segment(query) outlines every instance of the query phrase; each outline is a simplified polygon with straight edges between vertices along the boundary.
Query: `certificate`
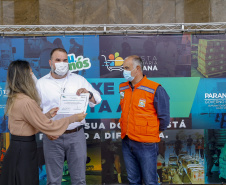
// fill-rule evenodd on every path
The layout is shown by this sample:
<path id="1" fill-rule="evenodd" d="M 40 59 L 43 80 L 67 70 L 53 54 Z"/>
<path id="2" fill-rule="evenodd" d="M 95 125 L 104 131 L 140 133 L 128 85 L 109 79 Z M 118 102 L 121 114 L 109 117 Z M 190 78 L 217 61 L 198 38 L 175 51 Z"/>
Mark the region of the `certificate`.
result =
<path id="1" fill-rule="evenodd" d="M 79 96 L 78 96 L 74 94 L 70 94 L 62 93 L 60 99 L 60 106 L 58 111 L 57 114 L 75 114 L 84 112 L 84 113 L 86 112 L 89 100 L 89 93 L 83 93 Z"/>

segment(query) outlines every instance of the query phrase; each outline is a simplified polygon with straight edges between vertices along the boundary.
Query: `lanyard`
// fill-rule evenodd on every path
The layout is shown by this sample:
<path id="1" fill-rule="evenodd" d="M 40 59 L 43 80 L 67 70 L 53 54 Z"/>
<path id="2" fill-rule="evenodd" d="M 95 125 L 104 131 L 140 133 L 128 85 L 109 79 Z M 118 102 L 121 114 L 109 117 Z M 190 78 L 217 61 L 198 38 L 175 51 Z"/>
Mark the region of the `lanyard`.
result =
<path id="1" fill-rule="evenodd" d="M 61 93 L 62 95 L 65 91 L 65 86 L 67 82 L 68 78 L 68 76 L 67 74 L 66 78 L 63 83 L 61 87 Z"/>
<path id="2" fill-rule="evenodd" d="M 65 86 L 67 82 L 68 78 L 68 75 L 67 75 L 64 80 L 63 83 L 58 83 L 56 78 L 55 80 L 54 78 L 54 81 L 56 84 L 60 89 L 60 93 L 63 94 L 65 91 Z M 61 86 L 61 84 L 62 84 L 62 85 Z"/>

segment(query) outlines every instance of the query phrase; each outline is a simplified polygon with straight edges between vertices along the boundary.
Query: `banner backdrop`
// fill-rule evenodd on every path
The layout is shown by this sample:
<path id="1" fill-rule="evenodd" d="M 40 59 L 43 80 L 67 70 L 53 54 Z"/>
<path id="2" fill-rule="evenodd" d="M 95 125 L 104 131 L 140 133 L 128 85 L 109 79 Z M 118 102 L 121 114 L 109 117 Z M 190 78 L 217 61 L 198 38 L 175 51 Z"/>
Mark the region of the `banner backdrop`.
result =
<path id="1" fill-rule="evenodd" d="M 69 68 L 72 72 L 84 76 L 101 95 L 103 101 L 93 108 L 87 107 L 88 115 L 84 126 L 87 143 L 87 153 L 86 176 L 87 184 L 121 184 L 117 175 L 121 173 L 121 180 L 122 184 L 128 184 L 127 176 L 121 149 L 121 136 L 119 120 L 121 113 L 119 91 L 119 84 L 125 81 L 122 74 L 122 65 L 125 58 L 130 55 L 138 55 L 142 58 L 144 66 L 143 70 L 148 79 L 160 83 L 166 90 L 170 97 L 170 123 L 167 130 L 160 134 L 161 140 L 159 144 L 158 169 L 159 182 L 179 184 L 185 183 L 206 184 L 226 182 L 226 105 L 226 34 L 206 35 L 199 35 L 179 34 L 177 35 L 88 35 L 64 36 L 32 37 L 0 37 L 0 166 L 0 174 L 3 159 L 10 142 L 10 136 L 8 128 L 8 120 L 3 119 L 5 106 L 7 99 L 6 79 L 7 69 L 10 62 L 17 59 L 23 59 L 29 62 L 36 77 L 40 78 L 50 72 L 49 60 L 51 50 L 57 47 L 64 48 L 68 53 Z M 46 184 L 46 174 L 42 143 L 43 133 L 38 133 L 35 138 L 38 144 L 39 170 L 40 184 Z M 70 177 L 66 160 L 65 161 L 62 184 L 70 184 Z"/>

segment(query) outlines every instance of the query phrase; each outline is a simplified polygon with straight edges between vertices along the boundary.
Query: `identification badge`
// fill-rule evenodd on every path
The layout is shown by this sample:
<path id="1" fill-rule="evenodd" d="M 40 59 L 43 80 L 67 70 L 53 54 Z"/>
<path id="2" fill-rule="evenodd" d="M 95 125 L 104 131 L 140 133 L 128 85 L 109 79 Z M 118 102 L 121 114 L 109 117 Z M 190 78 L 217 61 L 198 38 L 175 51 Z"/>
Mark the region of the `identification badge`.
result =
<path id="1" fill-rule="evenodd" d="M 139 102 L 138 106 L 141 107 L 145 107 L 146 101 L 145 99 L 140 99 Z"/>
<path id="2" fill-rule="evenodd" d="M 123 91 L 121 92 L 120 93 L 120 99 L 123 99 L 124 97 L 125 92 Z"/>

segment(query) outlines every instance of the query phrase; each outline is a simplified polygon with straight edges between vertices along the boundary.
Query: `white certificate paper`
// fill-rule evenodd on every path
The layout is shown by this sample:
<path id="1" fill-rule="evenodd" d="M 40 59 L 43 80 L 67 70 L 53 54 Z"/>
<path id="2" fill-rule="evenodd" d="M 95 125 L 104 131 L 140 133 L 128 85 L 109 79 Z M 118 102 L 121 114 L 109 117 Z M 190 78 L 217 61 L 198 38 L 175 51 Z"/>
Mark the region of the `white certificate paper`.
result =
<path id="1" fill-rule="evenodd" d="M 60 101 L 60 106 L 58 111 L 57 114 L 75 114 L 84 112 L 84 113 L 86 112 L 89 100 L 89 93 L 83 93 L 79 96 L 73 94 L 69 94 L 63 93 L 65 94 L 61 94 Z"/>

